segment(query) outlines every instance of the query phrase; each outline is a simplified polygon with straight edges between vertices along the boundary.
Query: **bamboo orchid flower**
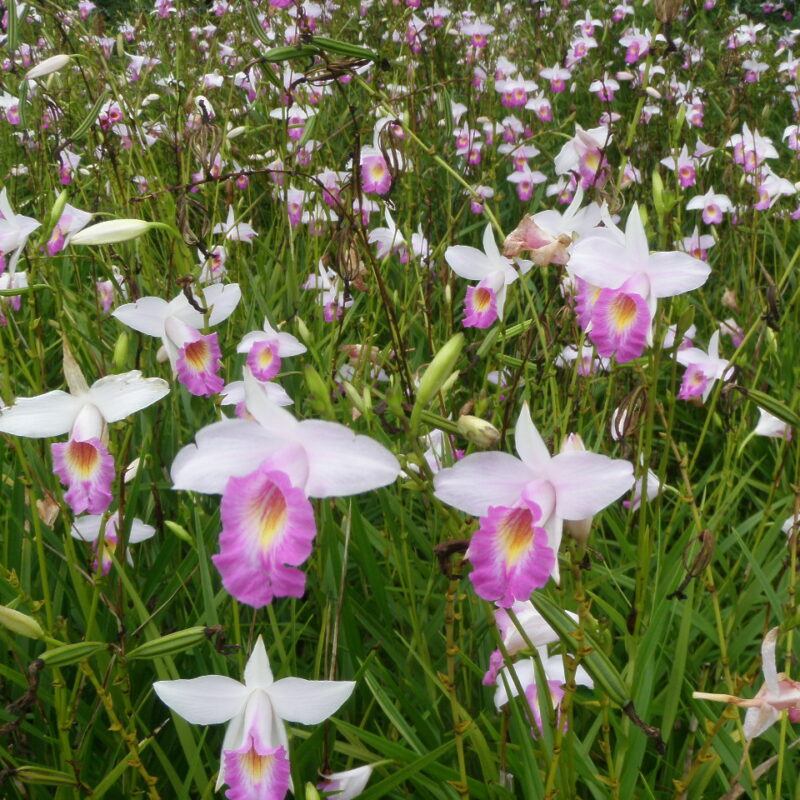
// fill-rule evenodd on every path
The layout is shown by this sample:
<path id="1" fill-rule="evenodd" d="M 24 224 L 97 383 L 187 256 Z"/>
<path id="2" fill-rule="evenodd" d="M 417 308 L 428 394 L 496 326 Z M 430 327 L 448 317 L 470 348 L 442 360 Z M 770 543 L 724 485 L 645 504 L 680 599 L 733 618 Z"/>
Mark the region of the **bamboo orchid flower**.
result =
<path id="1" fill-rule="evenodd" d="M 175 488 L 222 495 L 220 552 L 212 558 L 222 576 L 224 588 L 242 602 L 257 608 L 270 604 L 274 597 L 301 597 L 305 588 L 305 576 L 298 568 L 311 554 L 316 527 L 310 498 L 350 496 L 392 483 L 400 472 L 398 461 L 387 449 L 367 436 L 356 435 L 343 425 L 319 420 L 297 421 L 290 413 L 271 402 L 250 373 L 245 372 L 246 407 L 253 419 L 221 421 L 198 431 L 195 444 L 183 448 L 176 456 L 171 472 Z"/>
<path id="2" fill-rule="evenodd" d="M 107 575 L 112 565 L 111 554 L 115 552 L 119 537 L 119 511 L 116 511 L 107 518 L 103 525 L 103 514 L 92 514 L 79 517 L 74 520 L 72 528 L 70 532 L 73 538 L 92 544 L 95 554 L 94 570 Z M 143 522 L 137 518 L 133 518 L 126 541 L 126 545 L 137 544 L 155 536 L 155 528 Z M 129 551 L 126 547 L 126 559 L 129 564 L 134 565 Z"/>
<path id="3" fill-rule="evenodd" d="M 353 800 L 361 795 L 370 779 L 373 771 L 373 765 L 366 765 L 338 773 L 327 773 L 321 782 L 317 784 L 317 789 L 323 792 L 327 792 L 331 800 Z"/>
<path id="4" fill-rule="evenodd" d="M 114 476 L 114 461 L 107 448 L 107 423 L 116 422 L 164 397 L 169 391 L 168 383 L 158 378 L 143 379 L 139 370 L 101 378 L 88 388 L 82 378 L 70 385 L 71 393 L 58 390 L 34 397 L 18 398 L 13 406 L 0 410 L 0 432 L 31 438 L 47 438 L 69 433 L 68 442 L 51 445 L 55 473 L 69 489 L 63 497 L 76 514 L 88 511 L 93 514 L 102 514 L 112 502 L 111 487 Z"/>
<path id="5" fill-rule="evenodd" d="M 470 577 L 479 596 L 508 608 L 516 601 L 528 600 L 533 590 L 544 586 L 551 574 L 558 581 L 557 553 L 560 545 L 564 520 L 583 520 L 597 513 L 622 495 L 634 482 L 632 465 L 628 462 L 589 452 L 564 452 L 552 457 L 532 421 L 526 404 L 520 413 L 515 432 L 516 447 L 519 458 L 500 452 L 472 453 L 451 467 L 439 472 L 434 479 L 435 495 L 438 499 L 466 513 L 480 517 L 480 526 L 473 536 L 467 554 L 474 567 Z"/>
<path id="6" fill-rule="evenodd" d="M 290 334 L 276 331 L 265 317 L 263 330 L 251 332 L 245 335 L 237 348 L 237 352 L 247 353 L 247 365 L 255 377 L 262 381 L 268 381 L 277 375 L 281 367 L 281 358 L 299 355 L 306 352 L 306 347 Z"/>
<path id="7" fill-rule="evenodd" d="M 14 274 L 21 253 L 29 237 L 42 224 L 33 218 L 15 213 L 11 207 L 7 197 L 7 191 L 4 187 L 0 195 L 0 275 L 7 267 L 10 274 Z"/>
<path id="8" fill-rule="evenodd" d="M 192 679 L 158 681 L 153 684 L 154 691 L 169 708 L 190 723 L 202 725 L 229 723 L 223 741 L 220 768 L 216 785 L 217 790 L 227 783 L 229 788 L 225 795 L 232 800 L 250 800 L 255 797 L 281 800 L 292 787 L 289 765 L 289 744 L 285 721 L 309 725 L 319 724 L 337 711 L 353 692 L 356 683 L 349 681 L 313 681 L 290 677 L 274 680 L 263 640 L 259 635 L 244 671 L 244 683 L 219 675 L 209 675 Z"/>
<path id="9" fill-rule="evenodd" d="M 574 245 L 568 268 L 571 275 L 580 279 L 577 310 L 582 325 L 602 357 L 614 355 L 621 364 L 642 355 L 646 344 L 652 344 L 652 326 L 658 299 L 684 293 L 702 286 L 710 275 L 710 268 L 701 260 L 680 252 L 657 252 L 651 254 L 637 204 L 633 205 L 627 220 L 624 234 L 609 218 L 605 220 L 606 227 L 594 229 Z"/>
<path id="10" fill-rule="evenodd" d="M 749 741 L 763 733 L 779 719 L 782 711 L 787 710 L 790 721 L 794 723 L 800 722 L 800 682 L 789 679 L 785 674 L 777 672 L 775 651 L 780 628 L 775 627 L 765 636 L 761 650 L 764 684 L 753 699 L 745 699 L 730 695 L 699 692 L 693 692 L 693 698 L 730 703 L 747 709 L 743 728 L 745 739 Z"/>
<path id="11" fill-rule="evenodd" d="M 498 319 L 502 319 L 507 287 L 520 276 L 511 260 L 501 255 L 494 238 L 491 225 L 487 225 L 483 238 L 483 252 L 474 247 L 464 246 L 450 246 L 445 252 L 445 259 L 456 274 L 468 280 L 479 280 L 478 286 L 467 288 L 465 303 L 465 317 L 462 324 L 466 327 L 488 328 Z M 527 268 L 532 265 L 527 261 Z"/>
<path id="12" fill-rule="evenodd" d="M 719 357 L 719 332 L 717 329 L 710 339 L 707 353 L 696 347 L 692 347 L 677 351 L 676 360 L 687 368 L 683 376 L 680 391 L 678 395 L 678 399 L 689 399 L 701 396 L 705 403 L 718 380 L 727 380 L 732 376 L 733 370 L 728 360 Z"/>
<path id="13" fill-rule="evenodd" d="M 112 315 L 131 328 L 147 335 L 161 338 L 168 359 L 179 379 L 192 394 L 206 396 L 217 393 L 223 388 L 224 382 L 218 374 L 221 354 L 217 334 L 203 335 L 197 330 L 206 324 L 205 314 L 197 308 L 200 303 L 209 310 L 207 323 L 212 326 L 226 320 L 237 306 L 242 294 L 238 284 L 214 284 L 197 291 L 197 303 L 191 306 L 185 294 L 181 293 L 170 302 L 157 297 L 144 297 L 133 303 L 126 304 L 115 309 Z"/>

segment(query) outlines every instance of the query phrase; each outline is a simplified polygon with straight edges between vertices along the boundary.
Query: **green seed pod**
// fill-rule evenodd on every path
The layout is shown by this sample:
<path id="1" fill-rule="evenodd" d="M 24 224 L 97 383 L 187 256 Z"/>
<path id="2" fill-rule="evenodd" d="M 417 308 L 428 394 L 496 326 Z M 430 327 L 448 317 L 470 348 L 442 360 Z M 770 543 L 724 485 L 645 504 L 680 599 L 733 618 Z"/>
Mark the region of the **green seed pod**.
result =
<path id="1" fill-rule="evenodd" d="M 25 783 L 32 784 L 58 786 L 70 786 L 77 789 L 75 775 L 56 770 L 34 765 L 25 765 L 13 770 L 13 778 L 17 779 Z"/>
<path id="2" fill-rule="evenodd" d="M 194 541 L 193 539 L 186 529 L 177 523 L 166 519 L 164 522 L 166 528 L 172 533 L 181 539 L 194 546 Z"/>
<path id="3" fill-rule="evenodd" d="M 463 333 L 457 333 L 441 348 L 432 361 L 421 378 L 410 422 L 411 434 L 415 433 L 418 427 L 422 410 L 429 404 L 448 380 L 452 380 L 452 375 L 455 364 L 459 357 L 465 341 Z"/>
<path id="4" fill-rule="evenodd" d="M 152 659 L 179 653 L 189 649 L 208 639 L 205 626 L 196 626 L 157 638 L 135 648 L 126 654 L 127 660 Z"/>
<path id="5" fill-rule="evenodd" d="M 49 667 L 61 667 L 73 664 L 88 658 L 95 653 L 106 648 L 106 644 L 102 642 L 79 642 L 49 649 L 39 656 Z"/>

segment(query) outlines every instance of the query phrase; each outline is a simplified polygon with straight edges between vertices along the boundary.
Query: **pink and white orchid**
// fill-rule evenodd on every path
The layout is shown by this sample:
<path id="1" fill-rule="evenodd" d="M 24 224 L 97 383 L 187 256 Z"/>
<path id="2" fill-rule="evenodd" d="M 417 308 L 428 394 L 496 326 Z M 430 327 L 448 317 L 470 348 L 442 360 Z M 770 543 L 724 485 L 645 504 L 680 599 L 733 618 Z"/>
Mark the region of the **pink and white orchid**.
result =
<path id="1" fill-rule="evenodd" d="M 745 699 L 730 695 L 699 692 L 693 692 L 693 698 L 730 703 L 747 709 L 743 727 L 745 739 L 749 741 L 763 733 L 779 719 L 783 710 L 787 711 L 790 721 L 794 723 L 800 722 L 800 682 L 789 679 L 787 675 L 777 672 L 776 661 L 776 647 L 780 628 L 776 627 L 770 630 L 764 639 L 761 649 L 764 684 L 753 699 Z"/>
<path id="2" fill-rule="evenodd" d="M 169 392 L 169 385 L 160 378 L 142 378 L 139 370 L 101 378 L 89 388 L 81 376 L 73 378 L 69 393 L 58 390 L 34 397 L 18 397 L 14 405 L 0 410 L 0 432 L 30 438 L 47 438 L 69 433 L 68 442 L 51 445 L 55 473 L 69 489 L 63 497 L 77 515 L 87 510 L 93 514 L 102 514 L 112 502 L 111 487 L 114 476 L 114 461 L 107 448 L 107 424 L 121 420 L 161 399 Z"/>
<path id="3" fill-rule="evenodd" d="M 520 600 L 528 600 L 533 590 L 544 585 L 551 575 L 558 581 L 558 555 L 564 520 L 580 521 L 592 516 L 613 502 L 633 485 L 633 466 L 628 462 L 589 452 L 564 452 L 552 457 L 533 423 L 526 403 L 519 415 L 515 432 L 516 448 L 520 458 L 501 452 L 474 453 L 435 475 L 435 496 L 443 502 L 480 519 L 480 526 L 473 536 L 467 554 L 474 567 L 470 577 L 479 596 L 507 607 Z"/>
<path id="4" fill-rule="evenodd" d="M 258 608 L 271 603 L 274 597 L 303 596 L 306 576 L 297 568 L 310 556 L 317 528 L 309 498 L 350 496 L 392 483 L 401 471 L 397 460 L 386 448 L 367 436 L 357 435 L 338 423 L 315 420 L 298 421 L 288 412 L 271 402 L 247 370 L 245 374 L 246 407 L 252 419 L 225 420 L 202 428 L 196 435 L 196 444 L 184 447 L 177 455 L 171 469 L 174 488 L 222 495 L 220 553 L 212 559 L 222 575 L 223 585 L 239 601 Z"/>
<path id="5" fill-rule="evenodd" d="M 214 284 L 195 290 L 196 307 L 190 304 L 185 294 L 181 293 L 168 302 L 158 297 L 144 297 L 133 303 L 126 304 L 115 309 L 111 314 L 125 324 L 142 333 L 162 339 L 164 350 L 174 372 L 192 394 L 208 396 L 217 393 L 223 388 L 224 382 L 218 374 L 221 354 L 216 334 L 202 335 L 198 329 L 206 326 L 206 316 L 196 306 L 200 306 L 208 310 L 208 325 L 213 326 L 227 319 L 237 306 L 241 297 L 241 290 L 237 284 Z"/>
<path id="6" fill-rule="evenodd" d="M 4 187 L 0 195 L 0 275 L 7 268 L 10 274 L 14 274 L 21 253 L 29 237 L 42 224 L 33 218 L 18 214 L 13 211 L 7 197 L 7 191 Z"/>
<path id="7" fill-rule="evenodd" d="M 263 330 L 247 333 L 237 347 L 237 353 L 247 353 L 247 365 L 258 380 L 269 381 L 277 375 L 281 367 L 281 358 L 299 355 L 306 352 L 306 347 L 302 344 L 291 334 L 275 331 L 265 316 Z"/>
<path id="8" fill-rule="evenodd" d="M 353 692 L 355 681 L 313 681 L 290 677 L 274 680 L 265 646 L 259 635 L 244 671 L 244 683 L 219 675 L 209 675 L 192 679 L 158 681 L 153 684 L 154 691 L 169 708 L 190 723 L 202 725 L 229 723 L 223 740 L 220 768 L 216 784 L 217 791 L 226 783 L 230 787 L 226 794 L 230 800 L 250 800 L 257 797 L 266 800 L 282 800 L 292 787 L 289 766 L 289 744 L 285 721 L 309 725 L 319 724 L 337 711 Z"/>
<path id="9" fill-rule="evenodd" d="M 498 319 L 502 319 L 506 294 L 506 288 L 520 276 L 511 260 L 501 255 L 495 241 L 491 225 L 487 225 L 483 238 L 483 252 L 473 247 L 460 245 L 448 247 L 445 253 L 445 259 L 456 274 L 465 279 L 479 281 L 477 286 L 468 288 L 465 300 L 465 318 L 463 322 L 465 327 L 488 328 Z M 526 272 L 532 265 L 527 261 L 527 269 L 524 264 L 521 269 Z"/>
<path id="10" fill-rule="evenodd" d="M 652 326 L 658 299 L 684 293 L 702 286 L 710 275 L 710 268 L 703 261 L 681 252 L 657 252 L 651 254 L 637 204 L 634 205 L 628 217 L 624 234 L 609 218 L 605 220 L 606 227 L 594 229 L 574 245 L 568 267 L 569 273 L 587 284 L 579 288 L 579 312 L 582 323 L 601 356 L 608 357 L 615 353 L 619 362 L 623 363 L 641 355 L 646 344 L 652 344 Z"/>

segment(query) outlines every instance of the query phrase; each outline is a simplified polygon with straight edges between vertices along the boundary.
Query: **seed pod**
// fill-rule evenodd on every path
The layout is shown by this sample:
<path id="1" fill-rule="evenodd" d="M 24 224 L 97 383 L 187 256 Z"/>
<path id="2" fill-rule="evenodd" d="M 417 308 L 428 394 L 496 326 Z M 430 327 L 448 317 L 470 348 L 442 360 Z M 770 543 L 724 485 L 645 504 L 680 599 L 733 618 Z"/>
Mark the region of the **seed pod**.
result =
<path id="1" fill-rule="evenodd" d="M 208 639 L 207 628 L 203 626 L 196 626 L 157 638 L 135 648 L 126 654 L 127 660 L 150 659 L 176 654 L 189 649 Z"/>
<path id="2" fill-rule="evenodd" d="M 74 664 L 87 658 L 99 651 L 106 648 L 106 644 L 102 642 L 77 642 L 79 643 L 68 644 L 50 649 L 46 651 L 39 656 L 49 667 L 60 667 Z"/>
<path id="3" fill-rule="evenodd" d="M 499 430 L 489 422 L 473 415 L 461 415 L 457 423 L 459 432 L 469 441 L 484 449 L 494 446 L 499 440 L 501 435 Z"/>
<path id="4" fill-rule="evenodd" d="M 70 786 L 77 789 L 75 776 L 65 772 L 36 765 L 24 765 L 12 771 L 13 778 L 17 779 L 25 783 L 32 784 L 58 786 Z"/>

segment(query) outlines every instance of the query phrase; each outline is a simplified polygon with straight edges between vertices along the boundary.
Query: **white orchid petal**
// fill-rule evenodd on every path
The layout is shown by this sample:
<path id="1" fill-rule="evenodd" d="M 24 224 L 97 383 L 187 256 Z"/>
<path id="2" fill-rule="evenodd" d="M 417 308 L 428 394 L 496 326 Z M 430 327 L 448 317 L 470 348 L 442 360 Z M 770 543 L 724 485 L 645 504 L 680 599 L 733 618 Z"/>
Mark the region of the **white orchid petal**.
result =
<path id="1" fill-rule="evenodd" d="M 262 636 L 259 635 L 244 670 L 244 678 L 245 684 L 248 689 L 260 688 L 261 689 L 266 689 L 273 684 L 273 675 L 270 667 L 268 655 L 263 640 Z"/>
<path id="2" fill-rule="evenodd" d="M 569 452 L 559 454 L 552 459 L 548 471 L 548 476 L 556 491 L 556 514 L 566 520 L 581 520 L 592 516 L 620 497 L 634 485 L 633 467 L 630 462 L 590 452 Z"/>
<path id="3" fill-rule="evenodd" d="M 144 334 L 161 338 L 164 334 L 164 322 L 169 312 L 167 301 L 157 297 L 144 297 L 133 303 L 124 304 L 113 311 L 112 315 L 125 325 Z"/>
<path id="4" fill-rule="evenodd" d="M 551 459 L 548 449 L 541 436 L 532 421 L 528 404 L 525 402 L 518 418 L 515 430 L 515 445 L 518 455 L 527 466 L 537 472 L 545 470 Z"/>
<path id="5" fill-rule="evenodd" d="M 106 376 L 95 382 L 89 390 L 88 395 L 92 404 L 98 408 L 106 421 L 110 423 L 118 421 L 153 404 L 169 393 L 169 384 L 161 378 L 143 378 L 140 371 L 135 370 L 126 373 Z"/>
<path id="6" fill-rule="evenodd" d="M 367 436 L 354 434 L 349 428 L 337 423 L 315 420 L 305 420 L 297 426 L 297 439 L 307 454 L 309 469 L 306 490 L 307 496 L 317 498 L 354 495 L 390 484 L 396 479 L 400 471 L 399 463 L 393 454 L 381 444 Z"/>
<path id="7" fill-rule="evenodd" d="M 513 506 L 519 499 L 525 485 L 538 477 L 527 465 L 514 456 L 501 452 L 473 453 L 451 467 L 441 471 L 434 477 L 435 496 L 443 502 L 469 514 L 476 516 L 485 515 L 490 507 Z"/>
<path id="8" fill-rule="evenodd" d="M 0 432 L 30 438 L 42 438 L 58 436 L 69 432 L 85 402 L 85 398 L 74 396 L 60 390 L 56 390 L 34 397 L 18 398 L 13 406 L 0 410 Z"/>
<path id="9" fill-rule="evenodd" d="M 157 681 L 153 685 L 155 692 L 168 707 L 192 724 L 206 725 L 227 722 L 242 711 L 250 693 L 244 685 L 233 679 L 218 675 L 210 675 L 192 679 L 184 680 Z"/>
<path id="10" fill-rule="evenodd" d="M 497 266 L 491 262 L 483 252 L 474 247 L 458 245 L 449 247 L 445 252 L 445 259 L 453 271 L 459 276 L 468 280 L 475 280 L 480 281 L 496 270 Z"/>
<path id="11" fill-rule="evenodd" d="M 268 692 L 275 712 L 281 719 L 308 725 L 320 723 L 336 712 L 352 693 L 356 684 L 352 681 L 312 681 L 292 677 L 279 680 L 270 687 Z"/>

